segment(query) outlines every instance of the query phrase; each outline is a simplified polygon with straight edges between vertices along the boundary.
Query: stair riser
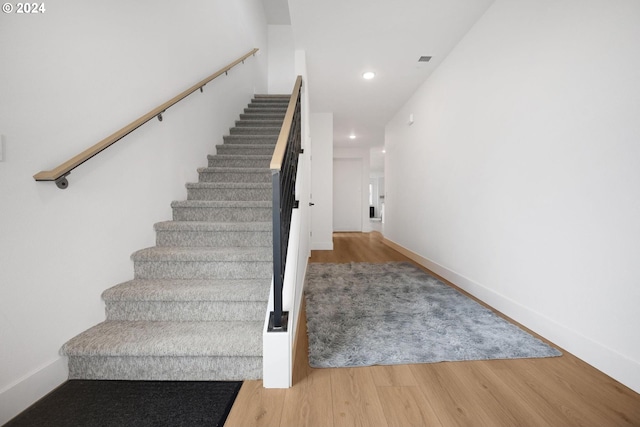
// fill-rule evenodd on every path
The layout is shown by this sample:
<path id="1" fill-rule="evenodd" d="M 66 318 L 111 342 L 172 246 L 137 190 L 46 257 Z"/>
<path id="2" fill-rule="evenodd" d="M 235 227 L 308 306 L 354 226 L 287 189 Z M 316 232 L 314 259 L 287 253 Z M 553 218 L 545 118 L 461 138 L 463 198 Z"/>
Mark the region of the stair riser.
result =
<path id="1" fill-rule="evenodd" d="M 264 145 L 276 145 L 278 134 L 264 136 L 264 135 L 255 136 L 257 135 L 229 135 L 223 136 L 223 140 L 224 144 L 235 144 Z"/>
<path id="2" fill-rule="evenodd" d="M 220 158 L 213 156 L 208 159 L 208 167 L 231 167 L 254 168 L 269 168 L 270 164 L 270 158 L 259 159 L 243 158 L 225 159 L 227 158 Z"/>
<path id="3" fill-rule="evenodd" d="M 187 199 L 190 200 L 226 201 L 270 201 L 272 198 L 272 191 L 270 188 L 266 189 L 227 189 L 195 188 L 188 188 Z"/>
<path id="4" fill-rule="evenodd" d="M 240 144 L 234 145 L 226 144 L 228 145 L 220 145 L 216 146 L 217 153 L 227 155 L 272 155 L 275 148 L 275 144 L 265 144 L 260 146 L 252 145 L 244 145 Z"/>
<path id="5" fill-rule="evenodd" d="M 285 115 L 284 111 L 280 112 L 273 112 L 269 113 L 259 112 L 244 113 L 240 114 L 240 120 L 278 120 L 281 124 Z"/>
<path id="6" fill-rule="evenodd" d="M 272 220 L 272 208 L 245 208 L 225 207 L 207 208 L 185 207 L 173 207 L 173 220 L 178 221 L 198 221 L 221 222 L 248 222 L 250 221 L 265 222 Z"/>
<path id="7" fill-rule="evenodd" d="M 289 100 L 269 101 L 268 102 L 263 100 L 254 99 L 248 106 L 250 108 L 259 107 L 269 108 L 267 107 L 286 109 L 289 104 Z"/>
<path id="8" fill-rule="evenodd" d="M 247 108 L 266 109 L 281 109 L 286 110 L 288 106 L 288 102 L 252 102 L 248 104 Z"/>
<path id="9" fill-rule="evenodd" d="M 235 231 L 231 232 L 225 231 L 210 232 L 198 231 L 157 231 L 156 246 L 163 246 L 194 247 L 214 247 L 218 246 L 223 247 L 268 247 L 272 245 L 272 233 L 267 231 L 261 232 L 239 232 Z"/>
<path id="10" fill-rule="evenodd" d="M 290 98 L 289 96 L 285 96 L 283 97 L 257 97 L 252 99 L 251 102 L 252 103 L 277 104 L 279 104 L 288 105 Z"/>
<path id="11" fill-rule="evenodd" d="M 192 261 L 183 262 L 179 261 L 134 261 L 134 277 L 137 279 L 250 279 L 271 277 L 272 271 L 272 263 L 261 261 L 240 261 L 236 262 L 230 261 L 208 261 L 204 262 Z"/>
<path id="12" fill-rule="evenodd" d="M 286 107 L 278 107 L 258 106 L 254 106 L 257 104 L 253 104 L 255 105 L 244 109 L 244 114 L 280 114 L 284 116 L 286 113 Z"/>
<path id="13" fill-rule="evenodd" d="M 235 127 L 230 129 L 230 134 L 233 135 L 275 135 L 277 136 L 280 132 L 280 128 L 274 127 L 252 127 L 246 126 L 244 127 Z"/>
<path id="14" fill-rule="evenodd" d="M 283 120 L 240 120 L 235 122 L 236 127 L 248 128 L 263 127 L 276 127 L 281 128 Z"/>
<path id="15" fill-rule="evenodd" d="M 262 379 L 262 357 L 160 357 L 149 356 L 141 357 L 69 356 L 69 379 L 112 380 L 153 380 L 176 381 L 233 381 L 257 379 Z"/>
<path id="16" fill-rule="evenodd" d="M 131 302 L 125 301 L 106 302 L 106 315 L 108 320 L 153 321 L 260 321 L 264 319 L 266 308 L 266 302 L 236 301 L 135 301 Z"/>
<path id="17" fill-rule="evenodd" d="M 199 172 L 199 182 L 208 182 L 231 183 L 266 183 L 271 182 L 272 178 L 270 169 L 269 171 L 261 172 Z"/>

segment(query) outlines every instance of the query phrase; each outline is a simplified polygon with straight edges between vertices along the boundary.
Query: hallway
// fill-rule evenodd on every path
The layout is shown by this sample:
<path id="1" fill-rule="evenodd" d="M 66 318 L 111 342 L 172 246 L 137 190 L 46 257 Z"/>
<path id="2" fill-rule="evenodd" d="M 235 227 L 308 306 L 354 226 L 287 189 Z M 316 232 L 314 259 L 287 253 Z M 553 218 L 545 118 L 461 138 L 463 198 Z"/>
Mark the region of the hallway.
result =
<path id="1" fill-rule="evenodd" d="M 556 358 L 478 361 L 412 365 L 378 366 L 360 368 L 314 369 L 308 366 L 306 326 L 303 312 L 298 337 L 294 370 L 294 386 L 289 389 L 263 389 L 261 381 L 245 381 L 226 422 L 226 427 L 273 426 L 464 426 L 566 426 L 640 425 L 640 396 L 636 393 L 561 349 L 564 355 Z M 379 233 L 335 233 L 333 251 L 313 251 L 309 262 L 370 262 L 411 261 L 383 243 Z"/>

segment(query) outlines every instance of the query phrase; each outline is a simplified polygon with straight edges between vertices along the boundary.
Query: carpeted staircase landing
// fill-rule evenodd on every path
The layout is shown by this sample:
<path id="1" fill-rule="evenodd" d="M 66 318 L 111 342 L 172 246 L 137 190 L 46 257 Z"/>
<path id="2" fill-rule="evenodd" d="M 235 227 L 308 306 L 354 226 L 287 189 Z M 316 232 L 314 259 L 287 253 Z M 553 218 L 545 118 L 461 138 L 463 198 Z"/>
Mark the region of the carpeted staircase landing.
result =
<path id="1" fill-rule="evenodd" d="M 106 320 L 70 340 L 61 349 L 69 358 L 69 379 L 155 380 L 241 380 L 262 378 L 262 332 L 272 274 L 271 176 L 269 164 L 290 96 L 256 95 L 224 140 L 216 149 L 217 154 L 208 157 L 208 167 L 198 169 L 200 182 L 187 184 L 188 200 L 172 202 L 173 220 L 156 224 L 157 246 L 136 251 L 131 257 L 134 263 L 134 279 L 106 290 L 102 296 L 106 303 Z"/>

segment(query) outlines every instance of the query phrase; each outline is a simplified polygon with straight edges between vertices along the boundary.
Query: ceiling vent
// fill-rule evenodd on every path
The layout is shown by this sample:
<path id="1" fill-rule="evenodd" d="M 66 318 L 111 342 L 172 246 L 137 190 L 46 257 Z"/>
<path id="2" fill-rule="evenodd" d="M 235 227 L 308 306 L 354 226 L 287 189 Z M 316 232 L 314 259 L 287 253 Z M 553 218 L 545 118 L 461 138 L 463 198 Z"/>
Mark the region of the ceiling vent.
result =
<path id="1" fill-rule="evenodd" d="M 428 62 L 430 61 L 432 57 L 430 56 L 421 56 L 418 61 L 419 62 Z"/>

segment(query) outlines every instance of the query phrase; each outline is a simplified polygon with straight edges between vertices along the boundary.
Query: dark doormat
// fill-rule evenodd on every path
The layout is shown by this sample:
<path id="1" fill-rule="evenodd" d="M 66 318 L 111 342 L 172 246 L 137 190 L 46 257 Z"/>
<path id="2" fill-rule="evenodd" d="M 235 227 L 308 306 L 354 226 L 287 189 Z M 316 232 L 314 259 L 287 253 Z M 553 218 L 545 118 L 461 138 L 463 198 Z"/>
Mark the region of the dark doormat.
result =
<path id="1" fill-rule="evenodd" d="M 71 426 L 77 427 L 144 426 L 222 426 L 226 419 L 243 382 L 222 382 L 124 381 L 69 380 L 27 409 L 4 426 L 8 427 Z"/>

